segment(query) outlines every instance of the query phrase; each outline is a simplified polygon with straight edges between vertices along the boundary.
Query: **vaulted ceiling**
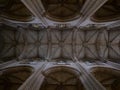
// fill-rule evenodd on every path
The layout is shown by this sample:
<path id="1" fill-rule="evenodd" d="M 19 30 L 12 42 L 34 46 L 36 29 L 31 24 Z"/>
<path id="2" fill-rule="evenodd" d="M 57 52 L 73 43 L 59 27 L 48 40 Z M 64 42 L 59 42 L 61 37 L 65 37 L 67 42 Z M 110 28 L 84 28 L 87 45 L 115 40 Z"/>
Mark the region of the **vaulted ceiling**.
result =
<path id="1" fill-rule="evenodd" d="M 110 61 L 117 63 L 120 63 L 120 0 L 0 0 L 0 64 L 12 60 L 20 60 L 18 61 L 27 60 L 32 60 L 56 62 L 63 62 L 76 61 L 76 60 L 84 62 L 94 62 L 99 61 L 103 62 Z M 45 77 L 44 81 L 42 85 L 41 90 L 84 90 L 84 87 L 79 79 L 75 73 L 67 72 L 70 70 L 65 70 L 65 68 L 61 69 L 58 69 L 55 71 L 46 74 L 42 72 Z M 0 88 L 4 90 L 15 89 L 15 90 L 29 77 L 32 72 L 32 69 L 28 67 L 16 67 L 14 68 L 6 69 L 0 76 Z M 111 75 L 111 70 L 99 69 L 91 73 L 100 81 L 102 85 L 111 90 L 117 89 L 119 88 L 120 78 L 118 73 L 115 75 L 113 71 Z M 8 88 L 9 84 L 11 86 Z"/>
<path id="2" fill-rule="evenodd" d="M 0 53 L 0 57 L 2 61 L 5 61 L 16 58 L 19 59 L 31 59 L 33 58 L 43 60 L 43 59 L 53 61 L 57 61 L 64 60 L 62 61 L 71 60 L 76 60 L 76 59 L 84 61 L 89 60 L 93 61 L 96 60 L 110 60 L 116 62 L 120 59 L 120 35 L 119 12 L 120 4 L 119 0 L 83 0 L 20 0 L 0 0 L 0 47 L 1 51 Z M 95 27 L 89 27 L 89 24 L 94 24 L 99 24 Z M 110 29 L 108 28 L 117 24 L 118 26 Z M 81 27 L 80 25 L 82 24 L 85 23 L 85 28 Z M 116 20 L 115 22 L 111 22 L 109 21 L 113 21 Z M 36 17 L 38 21 L 35 21 Z M 103 29 L 103 26 L 107 27 Z M 106 24 L 106 25 L 101 26 L 103 25 L 101 24 Z M 94 23 L 97 21 L 99 23 Z M 17 22 L 15 21 L 19 21 L 19 23 Z M 110 24 L 106 23 L 109 22 Z"/>
<path id="3" fill-rule="evenodd" d="M 115 62 L 119 62 L 120 56 L 120 47 L 119 49 L 120 43 L 120 27 L 107 30 L 106 28 L 93 28 L 90 30 L 89 31 L 90 28 L 79 29 L 77 28 L 64 28 L 60 30 L 57 30 L 57 28 L 47 28 L 39 30 L 34 30 L 30 28 L 27 30 L 17 30 L 13 28 L 9 27 L 9 30 L 8 28 L 4 28 L 4 29 L 0 31 L 0 38 L 1 36 L 4 40 L 3 44 L 4 46 L 1 51 L 1 58 L 3 61 L 11 58 L 12 59 L 16 58 L 23 59 L 37 59 L 41 60 L 60 61 L 66 61 L 73 60 L 77 59 L 81 61 L 87 61 L 85 60 L 91 61 L 102 60 L 102 61 L 106 60 L 110 60 Z"/>

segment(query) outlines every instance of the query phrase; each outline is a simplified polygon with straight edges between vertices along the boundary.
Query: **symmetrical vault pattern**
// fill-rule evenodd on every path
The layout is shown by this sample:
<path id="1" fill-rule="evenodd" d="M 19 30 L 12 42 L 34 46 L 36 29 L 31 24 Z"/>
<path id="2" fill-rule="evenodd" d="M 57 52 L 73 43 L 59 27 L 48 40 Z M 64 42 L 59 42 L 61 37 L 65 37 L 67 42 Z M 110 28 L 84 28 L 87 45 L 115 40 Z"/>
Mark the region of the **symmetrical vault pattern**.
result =
<path id="1" fill-rule="evenodd" d="M 70 60 L 74 60 L 76 59 L 84 61 L 89 60 L 89 61 L 99 60 L 111 60 L 115 62 L 119 62 L 120 56 L 120 32 L 119 28 L 116 28 L 108 30 L 101 28 L 103 29 L 90 29 L 92 30 L 86 29 L 84 30 L 75 28 L 64 30 L 65 29 L 59 30 L 58 30 L 55 28 L 47 28 L 49 29 L 39 30 L 32 30 L 30 29 L 26 31 L 27 33 L 22 34 L 22 29 L 21 31 L 15 30 L 1 30 L 0 33 L 4 39 L 4 47 L 1 53 L 1 59 L 4 60 L 3 58 L 12 57 L 28 59 L 38 58 L 41 60 L 46 59 L 52 61 L 57 61 L 64 60 L 62 61 Z"/>
<path id="2" fill-rule="evenodd" d="M 3 43 L 1 46 L 2 48 L 1 49 L 0 56 L 2 59 L 2 61 L 5 61 L 17 58 L 18 56 L 19 58 L 19 55 L 23 52 L 25 44 L 25 39 L 21 31 L 20 32 L 15 29 L 9 27 L 9 31 L 8 28 L 3 28 L 6 30 L 2 30 L 0 31 L 0 35 L 3 39 L 2 42 L 3 40 L 2 44 Z"/>

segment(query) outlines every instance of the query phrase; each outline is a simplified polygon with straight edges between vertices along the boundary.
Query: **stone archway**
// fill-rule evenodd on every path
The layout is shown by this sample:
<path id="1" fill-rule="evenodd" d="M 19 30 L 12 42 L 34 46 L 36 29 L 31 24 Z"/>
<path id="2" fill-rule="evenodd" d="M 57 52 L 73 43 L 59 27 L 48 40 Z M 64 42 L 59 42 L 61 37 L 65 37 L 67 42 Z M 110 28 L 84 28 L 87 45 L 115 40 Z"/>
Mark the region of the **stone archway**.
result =
<path id="1" fill-rule="evenodd" d="M 91 72 L 94 77 L 107 89 L 105 90 L 119 90 L 120 88 L 120 70 L 112 69 L 114 68 L 102 67 L 95 67 L 91 69 Z"/>
<path id="2" fill-rule="evenodd" d="M 18 66 L 16 67 L 11 67 L 4 69 L 1 71 L 2 73 L 0 76 L 0 90 L 17 90 L 25 81 L 32 73 L 33 72 L 33 68 L 28 66 Z"/>
<path id="3" fill-rule="evenodd" d="M 75 69 L 63 66 L 59 66 L 50 68 L 49 69 L 44 71 L 43 74 L 45 77 L 45 78 L 40 89 L 41 90 L 84 90 L 84 87 L 79 78 L 80 73 L 76 70 Z"/>

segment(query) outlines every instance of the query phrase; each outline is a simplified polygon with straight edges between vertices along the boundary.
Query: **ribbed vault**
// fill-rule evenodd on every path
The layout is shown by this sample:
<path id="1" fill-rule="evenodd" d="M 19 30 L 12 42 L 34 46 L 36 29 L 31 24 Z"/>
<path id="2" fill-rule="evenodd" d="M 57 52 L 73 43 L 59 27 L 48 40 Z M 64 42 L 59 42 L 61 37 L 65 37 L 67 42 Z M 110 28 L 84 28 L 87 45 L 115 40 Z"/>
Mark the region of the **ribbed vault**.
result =
<path id="1" fill-rule="evenodd" d="M 2 29 L 0 35 L 1 38 L 2 36 L 1 40 L 3 37 L 2 43 L 1 41 L 1 45 L 5 46 L 1 48 L 0 56 L 2 60 L 0 61 L 6 61 L 14 59 L 20 56 L 20 55 L 23 51 L 25 44 L 25 39 L 21 31 L 20 32 L 18 31 L 14 28 L 6 26 L 1 27 Z"/>
<path id="2" fill-rule="evenodd" d="M 25 35 L 25 31 L 23 35 L 23 31 L 22 30 L 20 31 L 12 29 L 13 30 L 1 30 L 0 32 L 5 41 L 3 50 L 1 53 L 1 58 L 3 61 L 7 59 L 5 58 L 19 58 L 19 56 L 24 59 L 35 59 L 39 58 L 41 60 L 48 59 L 46 60 L 55 61 L 61 61 L 61 60 L 65 61 L 70 60 L 74 60 L 77 58 L 78 60 L 87 61 L 106 60 L 110 60 L 115 62 L 119 62 L 120 56 L 120 47 L 119 49 L 120 41 L 120 32 L 119 28 L 115 28 L 108 30 L 107 30 L 104 28 L 100 29 L 96 28 L 94 28 L 90 30 L 87 28 L 83 30 L 83 29 L 72 28 L 57 30 L 57 28 L 52 28 L 40 30 L 33 30 L 29 28 L 29 29 Z"/>

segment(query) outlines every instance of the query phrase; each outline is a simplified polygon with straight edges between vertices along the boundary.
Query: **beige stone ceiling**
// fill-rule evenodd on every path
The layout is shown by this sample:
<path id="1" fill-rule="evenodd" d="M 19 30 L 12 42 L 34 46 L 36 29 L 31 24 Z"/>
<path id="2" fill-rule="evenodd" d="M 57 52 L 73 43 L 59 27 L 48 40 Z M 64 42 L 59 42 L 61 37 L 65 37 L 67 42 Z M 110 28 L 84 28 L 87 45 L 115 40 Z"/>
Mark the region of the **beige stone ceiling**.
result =
<path id="1" fill-rule="evenodd" d="M 21 33 L 20 33 L 13 28 L 9 27 L 5 28 L 3 28 L 7 30 L 3 30 L 0 34 L 1 37 L 4 37 L 3 41 L 5 41 L 2 43 L 3 45 L 4 50 L 3 48 L 4 55 L 2 54 L 1 55 L 6 58 L 4 59 L 6 60 L 9 59 L 7 60 L 12 59 L 19 56 L 23 49 L 25 44 L 23 43 L 25 43 L 23 39 L 22 40 L 23 36 L 22 35 L 20 43 L 18 39 L 19 39 L 19 35 L 21 35 Z M 2 50 L 1 51 L 0 53 L 2 53 Z"/>
<path id="2" fill-rule="evenodd" d="M 31 29 L 30 27 L 24 28 L 24 30 L 19 30 L 6 26 L 0 26 L 0 37 L 4 39 L 0 45 L 1 53 L 0 51 L 1 58 L 4 62 L 5 61 L 16 58 L 19 59 L 39 58 L 41 60 L 46 59 L 51 61 L 55 61 L 64 60 L 62 61 L 71 60 L 75 60 L 75 57 L 76 58 L 83 61 L 88 60 L 111 60 L 117 62 L 120 57 L 120 31 L 119 27 L 114 29 L 115 28 L 108 30 L 103 28 L 99 30 L 97 27 L 93 28 L 89 28 L 89 27 L 83 30 L 83 29 L 76 28 L 73 30 L 74 26 L 73 28 L 68 27 L 65 29 L 66 28 L 57 27 L 62 29 L 52 28 L 48 28 L 50 27 L 41 30 L 40 27 L 38 30 L 34 29 L 35 27 Z M 73 20 L 77 15 L 79 11 L 78 12 L 79 8 L 81 10 L 86 2 L 85 0 L 42 0 L 43 4 L 43 8 L 45 8 L 45 12 L 44 13 L 43 18 L 46 18 L 48 15 L 51 19 L 63 21 L 66 20 Z M 7 0 L 0 0 L 0 11 L 1 9 L 0 17 L 3 17 L 11 20 L 24 21 L 28 21 L 33 19 L 33 14 L 31 14 L 28 7 L 18 0 L 11 0 L 13 1 Z M 92 19 L 94 21 L 108 21 L 108 18 L 113 20 L 114 16 L 114 15 L 118 15 L 114 17 L 118 18 L 119 14 L 119 1 L 117 0 L 113 3 L 112 4 L 113 0 L 108 0 L 108 2 L 101 6 L 100 9 L 93 14 Z M 64 15 L 62 16 L 61 16 L 60 12 L 67 12 L 61 15 Z M 17 26 L 15 22 L 13 26 L 17 27 Z M 35 3 L 34 1 L 33 6 Z M 111 12 L 113 13 L 108 13 Z"/>
<path id="3" fill-rule="evenodd" d="M 110 60 L 115 62 L 119 62 L 120 56 L 120 47 L 119 49 L 120 43 L 120 29 L 118 28 L 107 30 L 105 28 L 100 29 L 92 28 L 91 30 L 88 28 L 84 29 L 69 29 L 69 28 L 64 30 L 64 28 L 60 30 L 57 30 L 57 28 L 38 30 L 33 30 L 29 28 L 29 30 L 27 29 L 26 33 L 21 30 L 18 31 L 14 29 L 4 29 L 0 31 L 0 35 L 4 38 L 4 48 L 5 49 L 1 50 L 1 58 L 3 61 L 11 58 L 11 59 L 15 58 L 28 59 L 35 59 L 39 58 L 41 60 L 48 59 L 46 60 L 55 61 L 59 61 L 63 60 L 64 61 L 71 60 L 75 60 L 76 57 L 79 60 L 85 61 L 106 60 Z"/>

